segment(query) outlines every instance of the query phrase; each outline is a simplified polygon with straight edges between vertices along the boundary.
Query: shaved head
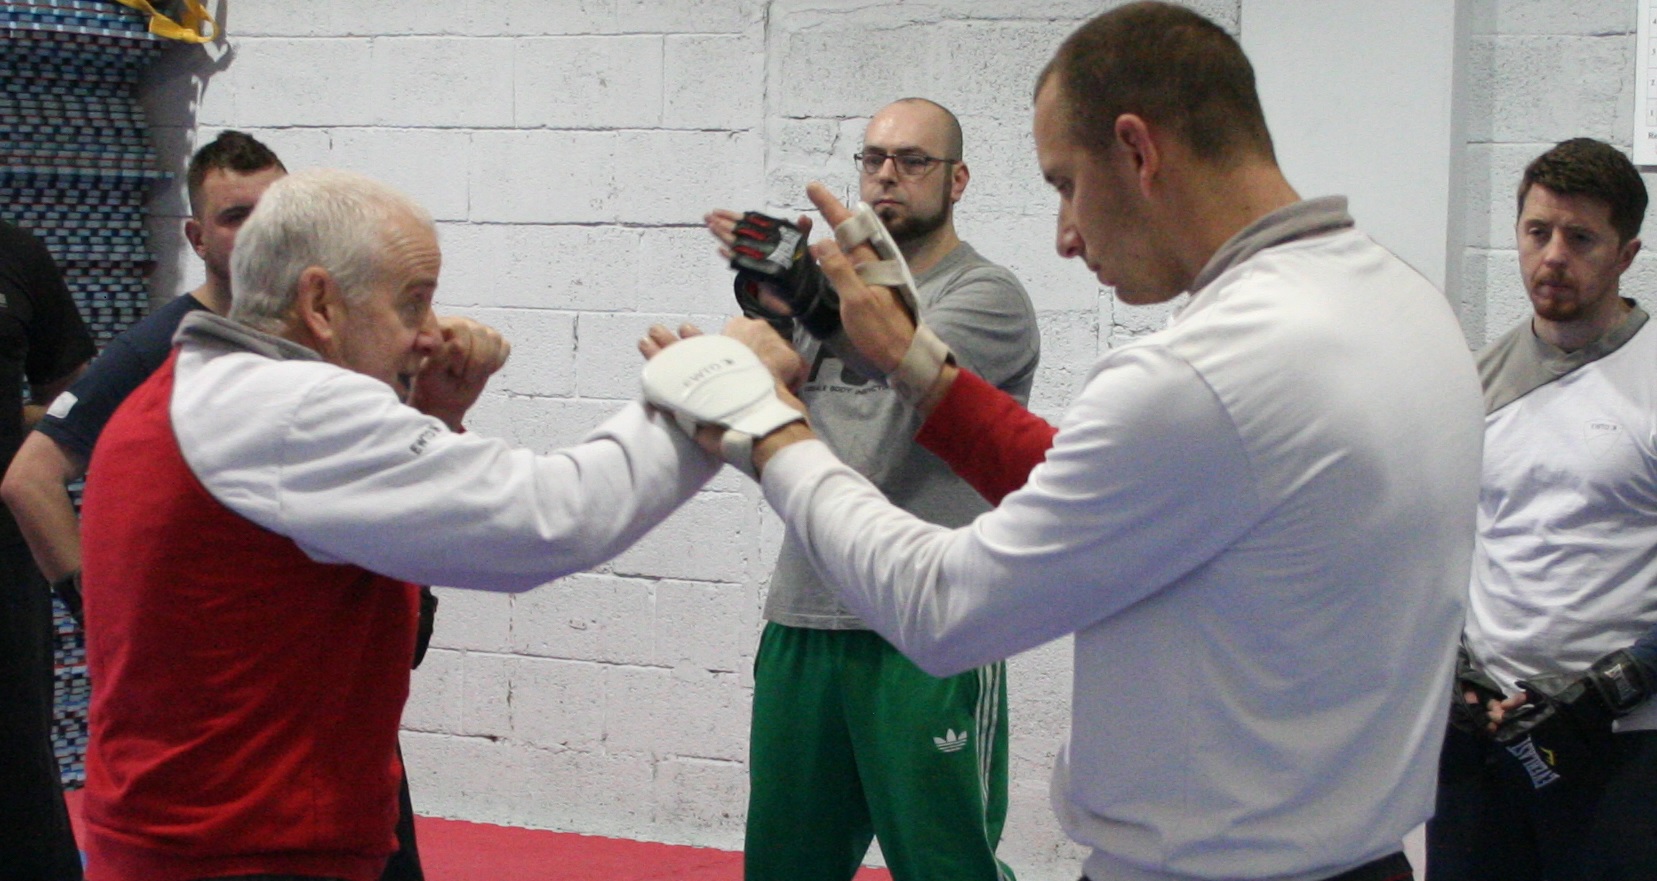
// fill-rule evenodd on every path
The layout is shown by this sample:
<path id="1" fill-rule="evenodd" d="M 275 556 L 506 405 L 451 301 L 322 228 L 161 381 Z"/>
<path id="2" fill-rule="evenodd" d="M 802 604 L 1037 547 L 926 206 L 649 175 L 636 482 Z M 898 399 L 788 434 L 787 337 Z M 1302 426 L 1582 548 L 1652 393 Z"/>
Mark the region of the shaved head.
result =
<path id="1" fill-rule="evenodd" d="M 962 129 L 958 119 L 952 111 L 938 103 L 925 98 L 915 97 L 906 97 L 893 102 L 876 114 L 877 117 L 894 107 L 903 106 L 920 106 L 933 111 L 936 117 L 936 125 L 942 130 L 944 151 L 940 158 L 962 159 L 964 145 Z"/>

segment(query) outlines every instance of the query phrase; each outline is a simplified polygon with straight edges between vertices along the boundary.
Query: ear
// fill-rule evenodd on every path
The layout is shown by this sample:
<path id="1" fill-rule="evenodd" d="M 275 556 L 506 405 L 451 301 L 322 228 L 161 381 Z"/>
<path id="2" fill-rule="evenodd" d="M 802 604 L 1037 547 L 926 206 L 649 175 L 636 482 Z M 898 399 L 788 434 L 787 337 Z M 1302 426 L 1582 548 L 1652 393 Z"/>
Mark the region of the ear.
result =
<path id="1" fill-rule="evenodd" d="M 318 266 L 310 266 L 301 273 L 295 294 L 293 323 L 295 330 L 309 338 L 311 346 L 327 360 L 336 350 L 345 314 L 344 298 L 337 283 L 326 269 Z"/>
<path id="2" fill-rule="evenodd" d="M 1122 114 L 1116 120 L 1113 131 L 1118 147 L 1123 150 L 1135 176 L 1142 194 L 1148 198 L 1151 194 L 1152 185 L 1160 171 L 1162 151 L 1147 122 L 1136 114 Z"/>
<path id="3" fill-rule="evenodd" d="M 192 215 L 184 224 L 184 233 L 187 240 L 198 257 L 205 259 L 204 232 L 201 223 Z"/>
<path id="4" fill-rule="evenodd" d="M 1641 239 L 1634 238 L 1623 244 L 1619 250 L 1617 271 L 1619 275 L 1628 269 L 1635 257 L 1641 249 Z"/>
<path id="5" fill-rule="evenodd" d="M 970 180 L 970 170 L 963 160 L 952 165 L 952 175 L 950 193 L 950 203 L 956 203 L 961 199 Z"/>

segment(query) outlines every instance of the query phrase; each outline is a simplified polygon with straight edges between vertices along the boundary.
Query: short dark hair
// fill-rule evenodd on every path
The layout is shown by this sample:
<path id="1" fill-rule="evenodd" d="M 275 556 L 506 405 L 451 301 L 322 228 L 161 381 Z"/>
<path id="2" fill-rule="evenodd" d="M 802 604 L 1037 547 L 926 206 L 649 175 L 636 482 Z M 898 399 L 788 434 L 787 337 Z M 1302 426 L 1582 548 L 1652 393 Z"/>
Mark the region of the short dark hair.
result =
<path id="1" fill-rule="evenodd" d="M 1256 89 L 1253 69 L 1236 40 L 1219 26 L 1187 8 L 1160 2 L 1136 2 L 1111 10 L 1085 23 L 1065 40 L 1038 77 L 1036 94 L 1055 77 L 1066 103 L 1073 137 L 1088 150 L 1103 151 L 1115 142 L 1114 125 L 1120 115 L 1130 113 L 1171 129 L 1201 159 L 1228 167 L 1246 158 L 1276 160 Z"/>
<path id="2" fill-rule="evenodd" d="M 286 172 L 285 166 L 273 151 L 255 138 L 241 131 L 224 130 L 213 141 L 198 149 L 191 159 L 187 171 L 187 189 L 192 215 L 199 210 L 199 191 L 207 175 L 214 170 L 246 174 L 274 167 Z"/>
<path id="3" fill-rule="evenodd" d="M 1517 211 L 1522 214 L 1531 185 L 1540 185 L 1557 194 L 1586 196 L 1606 203 L 1610 209 L 1610 223 L 1624 244 L 1638 236 L 1648 204 L 1648 193 L 1639 171 L 1623 152 L 1601 141 L 1589 138 L 1573 138 L 1559 143 L 1530 162 L 1523 174 L 1517 193 Z"/>
<path id="4" fill-rule="evenodd" d="M 930 99 L 919 97 L 906 97 L 895 100 L 892 104 L 922 104 L 930 106 L 940 112 L 945 120 L 945 133 L 946 149 L 950 155 L 940 158 L 963 159 L 964 141 L 962 128 L 956 115 L 946 107 Z"/>

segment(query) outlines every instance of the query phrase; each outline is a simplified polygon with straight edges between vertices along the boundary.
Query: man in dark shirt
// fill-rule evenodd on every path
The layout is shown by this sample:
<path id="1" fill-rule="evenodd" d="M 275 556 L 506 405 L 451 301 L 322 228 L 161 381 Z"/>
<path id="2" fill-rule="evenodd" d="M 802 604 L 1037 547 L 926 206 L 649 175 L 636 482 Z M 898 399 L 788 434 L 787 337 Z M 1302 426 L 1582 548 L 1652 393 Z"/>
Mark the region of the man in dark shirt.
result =
<path id="1" fill-rule="evenodd" d="M 77 614 L 80 543 L 78 521 L 65 485 L 83 477 L 98 435 L 118 405 L 163 362 L 170 352 L 173 332 L 187 313 L 204 308 L 223 315 L 230 307 L 229 263 L 236 233 L 268 185 L 287 171 L 270 148 L 242 132 L 226 131 L 194 154 L 187 175 L 191 214 L 185 225 L 186 237 L 205 265 L 206 279 L 199 287 L 167 304 L 110 342 L 91 369 L 61 397 L 26 438 L 0 486 L 0 495 L 16 518 L 40 569 Z"/>
<path id="2" fill-rule="evenodd" d="M 0 879 L 61 880 L 82 878 L 80 863 L 63 798 L 60 774 L 51 743 L 53 703 L 52 612 L 49 593 L 9 512 L 0 511 Z M 60 272 L 46 247 L 28 232 L 0 220 L 0 394 L 8 403 L 0 408 L 0 464 L 11 460 L 22 438 L 53 398 L 78 377 L 95 349 Z M 25 378 L 30 392 L 28 404 L 22 400 Z"/>

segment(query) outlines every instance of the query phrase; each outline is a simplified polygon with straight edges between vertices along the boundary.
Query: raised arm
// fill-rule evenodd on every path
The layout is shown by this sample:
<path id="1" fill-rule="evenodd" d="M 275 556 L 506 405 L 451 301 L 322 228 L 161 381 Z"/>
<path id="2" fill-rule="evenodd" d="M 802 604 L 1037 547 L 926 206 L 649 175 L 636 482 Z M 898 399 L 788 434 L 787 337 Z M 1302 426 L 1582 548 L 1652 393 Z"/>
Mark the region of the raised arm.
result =
<path id="1" fill-rule="evenodd" d="M 437 419 L 400 404 L 382 382 L 350 371 L 323 374 L 300 364 L 288 378 L 269 370 L 244 381 L 230 368 L 200 368 L 186 385 L 183 359 L 173 397 L 174 428 L 186 461 L 208 491 L 236 513 L 294 541 L 318 562 L 348 562 L 405 581 L 487 590 L 520 591 L 609 560 L 666 517 L 710 478 L 719 466 L 661 414 L 630 403 L 577 444 L 539 455 L 497 439 L 450 431 Z M 264 399 L 275 418 L 228 424 L 215 416 L 231 397 Z"/>
<path id="2" fill-rule="evenodd" d="M 436 352 L 427 358 L 414 380 L 408 404 L 417 410 L 440 419 L 452 430 L 460 432 L 463 417 L 480 395 L 490 377 L 504 365 L 510 354 L 511 346 L 494 328 L 464 317 L 442 316 L 438 319 L 441 342 Z"/>
<path id="3" fill-rule="evenodd" d="M 917 440 L 994 504 L 1025 483 L 1034 467 L 1042 462 L 1057 430 L 1004 392 L 974 374 L 946 362 L 930 384 L 927 394 L 914 405 L 924 418 Z M 891 289 L 866 284 L 856 275 L 855 265 L 877 258 L 866 244 L 845 255 L 831 237 L 814 244 L 814 254 L 840 296 L 842 321 L 848 337 L 863 356 L 887 373 L 896 370 L 913 344 L 916 324 Z M 831 226 L 843 222 L 852 213 L 820 183 L 808 188 L 809 196 Z"/>

